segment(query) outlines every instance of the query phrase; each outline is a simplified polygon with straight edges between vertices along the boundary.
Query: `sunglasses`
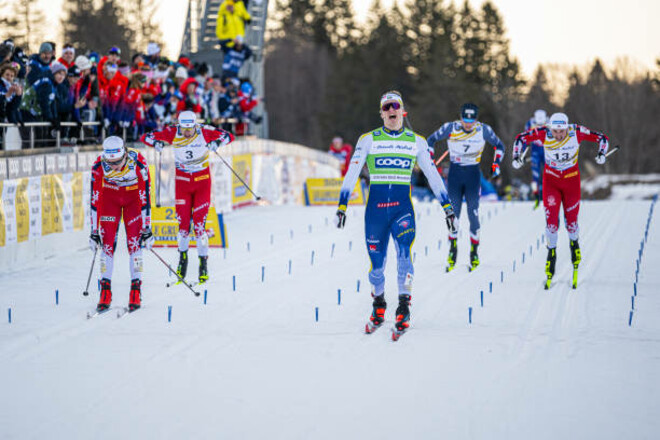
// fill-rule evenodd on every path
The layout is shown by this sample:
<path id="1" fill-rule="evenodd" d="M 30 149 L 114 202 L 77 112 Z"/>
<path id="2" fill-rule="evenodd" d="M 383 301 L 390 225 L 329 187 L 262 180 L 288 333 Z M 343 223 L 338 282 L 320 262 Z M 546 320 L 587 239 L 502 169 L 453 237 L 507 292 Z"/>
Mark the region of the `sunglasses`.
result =
<path id="1" fill-rule="evenodd" d="M 393 108 L 395 110 L 397 110 L 401 108 L 401 104 L 398 102 L 390 102 L 392 103 L 387 103 L 385 104 L 381 107 L 382 111 L 387 111 L 391 108 Z"/>

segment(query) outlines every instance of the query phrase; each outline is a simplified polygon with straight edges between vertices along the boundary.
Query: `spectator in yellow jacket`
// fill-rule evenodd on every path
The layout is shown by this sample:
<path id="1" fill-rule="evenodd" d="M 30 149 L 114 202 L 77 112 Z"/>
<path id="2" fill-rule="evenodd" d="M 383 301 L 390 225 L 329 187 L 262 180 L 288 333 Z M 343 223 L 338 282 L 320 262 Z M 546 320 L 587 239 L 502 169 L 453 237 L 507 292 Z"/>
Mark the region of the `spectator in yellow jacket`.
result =
<path id="1" fill-rule="evenodd" d="M 242 0 L 225 0 L 220 6 L 218 13 L 216 28 L 216 35 L 220 43 L 228 47 L 232 47 L 234 43 L 235 38 L 240 35 L 241 37 L 245 37 L 245 24 L 251 21 L 251 15 L 248 13 Z"/>

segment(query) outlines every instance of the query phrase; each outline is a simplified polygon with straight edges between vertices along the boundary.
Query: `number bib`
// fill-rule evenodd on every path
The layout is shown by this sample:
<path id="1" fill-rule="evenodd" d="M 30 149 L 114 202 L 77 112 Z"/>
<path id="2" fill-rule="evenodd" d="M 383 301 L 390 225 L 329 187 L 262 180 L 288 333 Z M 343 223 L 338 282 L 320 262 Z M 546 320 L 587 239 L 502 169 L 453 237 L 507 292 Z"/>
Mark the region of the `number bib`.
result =
<path id="1" fill-rule="evenodd" d="M 206 169 L 208 165 L 209 150 L 206 146 L 207 144 L 200 130 L 198 128 L 192 138 L 186 138 L 182 136 L 177 132 L 177 134 L 172 142 L 174 149 L 176 168 L 189 173 L 197 172 Z"/>
<path id="2" fill-rule="evenodd" d="M 570 126 L 566 137 L 561 141 L 556 140 L 552 135 L 549 129 L 543 145 L 545 156 L 545 163 L 551 168 L 562 171 L 572 167 L 577 164 L 578 159 L 579 145 L 574 127 Z"/>
<path id="3" fill-rule="evenodd" d="M 486 142 L 483 135 L 483 126 L 478 121 L 469 133 L 465 132 L 459 122 L 455 122 L 452 127 L 452 131 L 447 141 L 451 162 L 457 163 L 463 165 L 470 165 L 479 164 Z"/>

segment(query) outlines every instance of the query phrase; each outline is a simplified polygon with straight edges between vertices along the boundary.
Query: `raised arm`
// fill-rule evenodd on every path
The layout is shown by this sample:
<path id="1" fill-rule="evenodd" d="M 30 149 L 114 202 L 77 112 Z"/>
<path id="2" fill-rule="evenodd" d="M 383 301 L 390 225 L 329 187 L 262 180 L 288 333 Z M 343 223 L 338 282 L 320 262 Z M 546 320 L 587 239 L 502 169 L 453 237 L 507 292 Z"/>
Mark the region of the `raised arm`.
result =
<path id="1" fill-rule="evenodd" d="M 450 135 L 452 131 L 453 122 L 448 122 L 444 124 L 437 130 L 429 136 L 427 143 L 429 148 L 433 149 L 435 143 L 441 140 L 447 139 Z"/>

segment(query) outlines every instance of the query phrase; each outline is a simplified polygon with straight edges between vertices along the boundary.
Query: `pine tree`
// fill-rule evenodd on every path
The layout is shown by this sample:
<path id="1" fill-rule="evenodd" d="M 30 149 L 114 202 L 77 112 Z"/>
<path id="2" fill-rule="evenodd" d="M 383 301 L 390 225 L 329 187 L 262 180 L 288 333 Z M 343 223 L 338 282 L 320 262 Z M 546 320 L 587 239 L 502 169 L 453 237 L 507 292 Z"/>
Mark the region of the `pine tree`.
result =
<path id="1" fill-rule="evenodd" d="M 117 46 L 122 50 L 122 54 L 127 54 L 133 43 L 133 33 L 123 20 L 123 10 L 115 0 L 106 0 L 97 7 L 95 0 L 65 0 L 63 7 L 65 14 L 62 20 L 62 31 L 64 40 L 74 45 L 79 53 L 83 53 L 87 51 L 96 51 L 104 54 L 112 46 Z"/>
<path id="2" fill-rule="evenodd" d="M 23 47 L 26 53 L 37 51 L 44 36 L 43 31 L 45 27 L 45 16 L 39 5 L 39 0 L 15 0 L 12 16 L 15 18 L 8 18 L 7 26 L 15 25 L 7 29 L 9 31 L 7 37 L 13 39 L 16 46 Z"/>
<path id="3" fill-rule="evenodd" d="M 163 36 L 160 28 L 154 21 L 155 14 L 159 6 L 155 0 L 123 0 L 123 21 L 127 27 L 131 29 L 133 36 L 130 49 L 134 52 L 144 52 L 149 42 L 157 42 L 163 50 L 164 46 Z"/>

